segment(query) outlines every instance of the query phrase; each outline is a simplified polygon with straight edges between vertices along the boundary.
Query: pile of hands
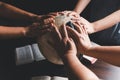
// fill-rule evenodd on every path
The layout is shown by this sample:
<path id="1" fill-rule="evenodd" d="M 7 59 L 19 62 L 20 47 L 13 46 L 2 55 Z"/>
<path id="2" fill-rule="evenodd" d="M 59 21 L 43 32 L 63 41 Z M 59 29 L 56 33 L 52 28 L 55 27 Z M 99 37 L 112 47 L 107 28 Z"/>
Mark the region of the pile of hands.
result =
<path id="1" fill-rule="evenodd" d="M 76 56 L 78 52 L 79 53 L 87 53 L 88 50 L 92 48 L 92 44 L 91 43 L 88 35 L 89 33 L 93 33 L 94 31 L 91 24 L 88 21 L 81 17 L 75 12 L 71 11 L 61 11 L 63 12 L 58 12 L 50 13 L 47 15 L 38 16 L 36 20 L 36 22 L 34 22 L 31 26 L 27 27 L 26 28 L 26 35 L 31 37 L 32 36 L 39 37 L 39 38 L 41 37 L 48 32 L 50 32 L 54 35 L 52 35 L 54 42 L 55 43 L 51 45 L 56 49 L 56 50 L 61 57 L 63 57 L 65 55 L 71 55 Z M 54 23 L 55 23 L 55 22 L 54 18 L 58 15 L 61 14 L 59 15 L 63 15 L 67 12 L 67 16 L 73 16 L 73 18 L 71 20 L 72 24 L 73 22 L 74 28 L 75 29 L 73 29 L 67 25 L 65 24 L 62 25 L 59 31 L 58 29 Z"/>

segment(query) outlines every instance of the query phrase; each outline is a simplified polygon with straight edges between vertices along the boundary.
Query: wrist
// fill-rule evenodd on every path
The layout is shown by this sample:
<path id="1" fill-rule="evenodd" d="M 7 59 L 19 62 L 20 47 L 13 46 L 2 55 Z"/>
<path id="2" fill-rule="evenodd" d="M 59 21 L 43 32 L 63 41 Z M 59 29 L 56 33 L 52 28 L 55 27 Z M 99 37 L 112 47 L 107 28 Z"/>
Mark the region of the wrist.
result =
<path id="1" fill-rule="evenodd" d="M 23 27 L 22 34 L 24 37 L 28 37 L 28 34 L 27 36 L 29 28 L 27 27 Z"/>
<path id="2" fill-rule="evenodd" d="M 16 27 L 18 28 L 14 29 L 13 33 L 14 31 L 14 34 L 17 34 L 17 37 L 25 37 L 26 35 L 26 31 L 25 27 Z"/>
<path id="3" fill-rule="evenodd" d="M 39 22 L 41 18 L 41 16 L 39 15 L 34 15 L 33 14 L 32 19 L 33 24 L 35 22 Z"/>
<path id="4" fill-rule="evenodd" d="M 66 64 L 68 64 L 68 61 L 72 60 L 73 61 L 77 58 L 79 58 L 75 55 L 69 54 L 65 55 L 62 57 L 63 62 Z"/>
<path id="5" fill-rule="evenodd" d="M 84 52 L 84 54 L 91 56 L 92 56 L 96 49 L 99 45 L 92 45 L 91 47 Z"/>
<path id="6" fill-rule="evenodd" d="M 96 22 L 92 22 L 91 25 L 93 28 L 93 32 L 92 33 L 98 32 L 97 31 L 97 23 Z"/>
<path id="7" fill-rule="evenodd" d="M 87 55 L 88 54 L 89 54 L 93 47 L 92 45 L 90 46 L 85 48 L 85 47 L 81 49 L 78 49 L 78 53 Z"/>
<path id="8" fill-rule="evenodd" d="M 71 57 L 77 57 L 76 54 L 71 53 L 69 54 L 64 54 L 62 57 L 62 59 L 65 59 Z"/>
<path id="9" fill-rule="evenodd" d="M 91 34 L 96 32 L 96 31 L 94 22 L 90 23 L 91 28 L 92 26 L 91 33 L 88 34 Z"/>

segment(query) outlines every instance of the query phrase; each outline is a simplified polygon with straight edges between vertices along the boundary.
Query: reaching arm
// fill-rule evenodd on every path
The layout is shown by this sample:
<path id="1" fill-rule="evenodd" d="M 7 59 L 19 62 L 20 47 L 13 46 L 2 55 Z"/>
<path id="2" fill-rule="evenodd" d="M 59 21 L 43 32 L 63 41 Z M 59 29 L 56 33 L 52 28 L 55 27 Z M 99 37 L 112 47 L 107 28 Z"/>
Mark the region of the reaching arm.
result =
<path id="1" fill-rule="evenodd" d="M 94 22 L 92 22 L 93 27 L 95 31 L 93 32 L 97 32 L 111 27 L 117 23 L 120 22 L 120 10 L 117 10 L 117 11 L 104 18 Z"/>
<path id="2" fill-rule="evenodd" d="M 80 23 L 84 25 L 87 29 L 87 31 L 89 34 L 97 32 L 111 27 L 117 23 L 120 22 L 120 16 L 119 18 L 120 14 L 120 10 L 117 10 L 117 11 L 107 16 L 106 17 L 96 21 L 90 23 L 90 22 L 85 19 L 81 17 L 80 21 L 81 19 Z"/>
<path id="3" fill-rule="evenodd" d="M 120 66 L 120 58 L 119 60 L 120 56 L 120 46 L 93 46 L 91 43 L 89 38 L 85 27 L 83 26 L 79 26 L 81 25 L 73 24 L 77 26 L 75 26 L 77 30 L 77 31 L 70 28 L 68 28 L 68 29 L 74 37 L 73 37 L 76 42 L 77 47 L 79 51 L 80 52 L 87 55 L 98 58 L 99 59 L 101 59 L 114 65 Z"/>
<path id="4" fill-rule="evenodd" d="M 119 60 L 120 56 L 120 46 L 96 46 L 94 47 L 95 46 L 92 47 L 87 50 L 86 51 L 84 54 L 95 57 L 99 59 L 103 60 L 114 65 L 119 66 L 120 66 L 120 58 Z"/>
<path id="5" fill-rule="evenodd" d="M 15 7 L 9 4 L 2 2 L 0 2 L 0 17 L 7 18 L 7 19 L 11 19 L 14 20 L 12 19 L 18 20 L 22 20 L 27 21 L 34 22 L 37 17 L 37 15 L 23 10 Z"/>
<path id="6" fill-rule="evenodd" d="M 89 69 L 82 64 L 77 57 L 78 56 L 73 55 L 69 55 L 69 52 L 68 54 L 67 52 L 68 55 L 64 56 L 63 61 L 68 72 L 68 76 L 70 79 L 71 80 L 99 80 L 99 78 Z M 85 75 L 88 74 L 90 75 Z"/>
<path id="7" fill-rule="evenodd" d="M 27 37 L 33 37 L 38 38 L 39 37 L 40 39 L 41 35 L 42 35 L 50 31 L 50 28 L 51 24 L 46 25 L 48 26 L 43 26 L 43 27 L 39 25 L 41 24 L 37 23 L 34 23 L 34 24 L 27 26 L 0 26 L 0 39 L 7 39 L 12 38 Z"/>
<path id="8" fill-rule="evenodd" d="M 81 14 L 81 13 L 89 3 L 91 0 L 78 0 L 78 2 L 75 7 L 74 10 L 76 12 L 79 14 Z"/>
<path id="9" fill-rule="evenodd" d="M 25 36 L 25 28 L 23 27 L 10 27 L 4 26 L 0 26 L 0 39 L 7 39 L 15 37 L 21 37 Z"/>
<path id="10" fill-rule="evenodd" d="M 95 46 L 92 47 L 87 50 L 86 50 L 84 54 L 95 57 L 99 59 L 103 60 L 114 65 L 119 66 L 120 66 L 120 58 L 119 60 L 120 56 L 120 46 L 96 46 L 94 47 Z"/>
<path id="11" fill-rule="evenodd" d="M 77 56 L 77 51 L 74 41 L 70 38 L 68 36 L 67 29 L 66 31 L 66 26 L 62 26 L 61 31 L 61 35 L 59 32 L 56 27 L 55 30 L 56 30 L 53 35 L 55 35 L 54 38 L 55 40 L 54 41 L 55 45 L 54 43 L 55 46 L 54 46 L 58 53 L 62 59 L 64 63 L 65 67 L 68 72 L 68 74 L 69 80 L 99 80 L 99 78 L 90 70 L 82 64 L 79 60 Z M 85 75 L 88 74 L 90 75 Z"/>
<path id="12" fill-rule="evenodd" d="M 55 21 L 53 20 L 54 16 L 52 15 L 43 15 L 43 17 L 42 15 L 39 21 L 40 22 L 35 22 L 31 24 L 33 25 L 23 26 L 11 26 L 13 25 L 9 26 L 0 25 L 0 39 L 7 39 L 11 38 L 26 37 L 34 37 L 38 38 L 39 37 L 45 33 L 46 33 L 51 30 L 50 29 L 51 24 Z"/>

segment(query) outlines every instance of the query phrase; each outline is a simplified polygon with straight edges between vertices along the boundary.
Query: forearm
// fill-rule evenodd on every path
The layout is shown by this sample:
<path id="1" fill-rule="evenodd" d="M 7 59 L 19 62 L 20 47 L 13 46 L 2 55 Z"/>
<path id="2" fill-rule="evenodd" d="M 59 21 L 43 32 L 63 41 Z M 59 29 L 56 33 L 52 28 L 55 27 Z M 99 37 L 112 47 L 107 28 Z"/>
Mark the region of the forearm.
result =
<path id="1" fill-rule="evenodd" d="M 115 65 L 120 66 L 120 58 L 119 60 L 120 56 L 120 46 L 95 46 L 97 47 L 93 47 L 86 52 L 85 51 L 86 55 L 92 56 L 107 62 L 112 64 Z"/>
<path id="2" fill-rule="evenodd" d="M 0 39 L 4 39 L 15 38 L 24 37 L 25 35 L 25 28 L 23 27 L 10 27 L 4 26 L 0 26 Z"/>
<path id="3" fill-rule="evenodd" d="M 91 0 L 78 0 L 78 2 L 75 7 L 74 10 L 76 12 L 79 14 L 82 14 L 80 13 L 84 10 Z"/>
<path id="4" fill-rule="evenodd" d="M 120 10 L 117 11 L 106 17 L 97 21 L 93 22 L 92 21 L 93 28 L 94 26 L 94 31 L 97 32 L 111 27 L 117 23 L 120 22 L 120 16 L 119 18 L 120 14 Z"/>
<path id="5" fill-rule="evenodd" d="M 33 19 L 36 15 L 37 17 L 37 15 L 23 10 L 15 7 L 6 3 L 0 2 L 0 17 L 6 18 L 9 19 L 21 20 L 28 21 L 33 21 Z"/>
<path id="6" fill-rule="evenodd" d="M 68 75 L 70 79 L 71 80 L 99 80 L 97 76 L 90 70 L 81 63 L 77 57 L 78 56 L 70 55 L 66 55 L 65 57 L 64 55 L 63 61 L 65 66 L 68 71 Z M 88 74 L 90 75 L 85 75 Z"/>

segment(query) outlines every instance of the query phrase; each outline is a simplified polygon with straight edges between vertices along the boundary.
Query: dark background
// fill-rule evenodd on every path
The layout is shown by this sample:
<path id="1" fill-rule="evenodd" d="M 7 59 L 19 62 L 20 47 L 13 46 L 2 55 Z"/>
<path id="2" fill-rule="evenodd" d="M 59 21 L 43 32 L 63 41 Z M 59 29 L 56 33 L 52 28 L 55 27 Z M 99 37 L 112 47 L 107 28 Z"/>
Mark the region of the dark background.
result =
<path id="1" fill-rule="evenodd" d="M 37 42 L 33 39 L 29 38 L 19 38 L 21 39 L 16 39 L 0 40 L 0 80 L 28 80 L 32 77 L 30 76 L 41 75 L 53 75 L 66 76 L 66 74 L 63 66 L 56 65 L 51 63 L 47 61 L 35 62 L 33 63 L 20 66 L 16 66 L 15 63 L 15 48 L 18 47 L 34 43 Z M 67 10 L 73 10 L 74 7 L 77 1 L 78 0 L 0 0 L 1 1 L 5 2 L 17 7 L 25 10 L 39 15 L 46 14 L 50 12 L 53 12 Z M 92 22 L 93 21 L 100 19 L 113 12 L 120 8 L 119 6 L 120 2 L 120 0 L 92 0 L 91 2 L 85 10 L 81 15 L 82 16 Z M 104 37 L 100 36 L 105 34 L 103 33 L 106 33 L 106 31 L 104 32 L 91 35 L 91 39 L 96 42 L 103 45 L 103 44 L 107 43 L 107 44 L 111 43 L 108 41 L 110 41 L 109 37 L 103 36 Z M 18 22 L 12 21 L 6 21 L 11 24 L 15 23 L 16 24 Z M 109 34 L 109 31 L 114 30 L 112 29 L 111 28 L 108 32 Z M 105 41 L 104 43 L 102 42 Z M 108 34 L 107 36 L 109 36 Z"/>
<path id="2" fill-rule="evenodd" d="M 18 66 L 15 65 L 15 48 L 34 43 L 37 42 L 34 39 L 30 38 L 20 38 L 18 39 L 14 39 L 0 40 L 0 80 L 30 80 L 31 76 L 40 75 L 47 75 L 54 76 L 52 75 L 66 76 L 65 74 L 64 67 L 62 66 L 56 65 L 49 62 L 45 60 L 45 61 L 31 63 L 29 64 Z M 48 12 L 53 12 L 67 10 L 72 10 L 75 5 L 75 3 L 78 1 L 76 0 L 0 0 L 2 1 L 10 4 L 17 7 L 33 13 L 40 15 L 50 13 Z M 1 20 L 0 25 L 8 24 L 9 25 L 14 25 L 18 24 L 18 22 L 10 20 L 11 21 Z"/>

